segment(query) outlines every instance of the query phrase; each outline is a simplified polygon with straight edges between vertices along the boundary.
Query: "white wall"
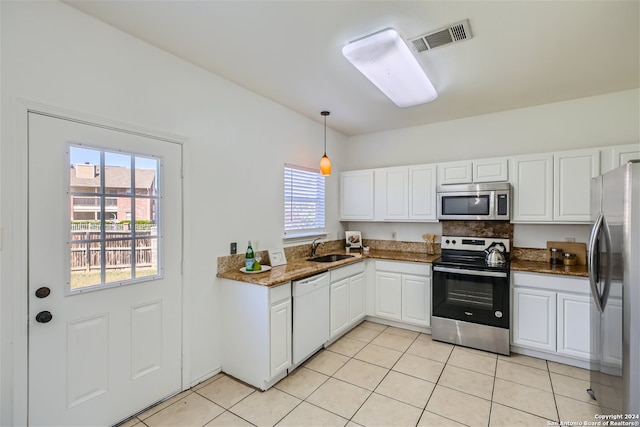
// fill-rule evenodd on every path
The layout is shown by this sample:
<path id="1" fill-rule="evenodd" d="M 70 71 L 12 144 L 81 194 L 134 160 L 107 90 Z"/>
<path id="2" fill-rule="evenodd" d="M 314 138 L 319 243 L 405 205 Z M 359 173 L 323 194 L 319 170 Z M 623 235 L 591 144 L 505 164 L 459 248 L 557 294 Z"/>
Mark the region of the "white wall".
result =
<path id="1" fill-rule="evenodd" d="M 4 243 L 1 253 L 0 300 L 1 306 L 0 369 L 0 425 L 10 425 L 22 416 L 19 402 L 12 401 L 14 367 L 24 365 L 24 361 L 14 361 L 14 342 L 26 342 L 26 328 L 15 318 L 22 307 L 26 310 L 26 276 L 25 259 L 26 231 L 24 198 L 14 186 L 15 180 L 24 177 L 26 162 L 21 130 L 27 126 L 18 115 L 22 99 L 185 137 L 184 163 L 185 179 L 185 295 L 189 308 L 184 316 L 188 326 L 185 351 L 188 381 L 197 381 L 220 367 L 219 341 L 220 331 L 218 282 L 216 278 L 216 257 L 228 254 L 229 243 L 235 240 L 242 251 L 248 239 L 259 239 L 261 247 L 282 246 L 282 198 L 283 166 L 285 162 L 316 168 L 323 151 L 323 132 L 320 113 L 327 106 L 319 105 L 317 123 L 99 22 L 59 2 L 0 2 L 2 39 L 1 100 L 1 214 Z M 327 180 L 327 198 L 337 200 L 338 177 L 345 138 L 329 129 L 327 137 L 327 151 L 333 162 L 335 172 Z M 336 205 L 328 204 L 327 222 L 332 238 L 341 231 Z"/>
<path id="2" fill-rule="evenodd" d="M 413 164 L 433 163 L 467 159 L 477 159 L 511 155 L 548 152 L 602 146 L 636 143 L 640 142 L 640 89 L 619 92 L 527 108 L 455 120 L 433 124 L 350 137 L 348 141 L 347 164 L 350 170 Z"/>
<path id="3" fill-rule="evenodd" d="M 485 158 L 534 153 L 549 152 L 592 147 L 640 143 L 640 90 L 635 89 L 597 96 L 427 125 L 350 137 L 347 144 L 348 170 Z M 577 242 L 588 242 L 590 226 L 586 225 L 531 225 L 515 224 L 514 229 L 514 246 L 545 249 L 547 240 L 562 240 L 566 237 L 575 237 Z M 390 239 L 392 231 L 396 231 L 398 240 L 422 241 L 422 235 L 426 232 L 441 234 L 441 228 L 434 224 L 380 223 L 348 223 L 348 229 L 362 231 L 363 239 Z M 608 167 L 609 159 L 603 159 L 603 169 Z"/>

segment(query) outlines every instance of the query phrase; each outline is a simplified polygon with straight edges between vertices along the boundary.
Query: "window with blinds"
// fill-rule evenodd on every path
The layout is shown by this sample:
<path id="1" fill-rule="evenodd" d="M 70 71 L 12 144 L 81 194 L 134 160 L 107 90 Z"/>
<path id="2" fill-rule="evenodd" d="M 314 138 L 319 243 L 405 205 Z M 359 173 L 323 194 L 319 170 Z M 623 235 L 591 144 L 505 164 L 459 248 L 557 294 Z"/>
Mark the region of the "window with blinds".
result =
<path id="1" fill-rule="evenodd" d="M 284 171 L 284 238 L 291 238 L 325 234 L 325 178 L 316 170 L 285 164 Z"/>

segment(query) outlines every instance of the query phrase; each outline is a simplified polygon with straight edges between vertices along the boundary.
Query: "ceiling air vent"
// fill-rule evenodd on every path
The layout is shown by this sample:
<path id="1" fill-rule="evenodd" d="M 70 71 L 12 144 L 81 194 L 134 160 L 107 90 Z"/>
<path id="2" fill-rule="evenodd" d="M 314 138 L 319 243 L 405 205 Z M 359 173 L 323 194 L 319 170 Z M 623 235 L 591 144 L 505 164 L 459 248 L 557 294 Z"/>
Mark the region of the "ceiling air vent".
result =
<path id="1" fill-rule="evenodd" d="M 409 40 L 415 50 L 419 53 L 452 43 L 466 40 L 472 38 L 468 20 L 465 20 L 451 25 L 445 28 L 431 32 Z"/>

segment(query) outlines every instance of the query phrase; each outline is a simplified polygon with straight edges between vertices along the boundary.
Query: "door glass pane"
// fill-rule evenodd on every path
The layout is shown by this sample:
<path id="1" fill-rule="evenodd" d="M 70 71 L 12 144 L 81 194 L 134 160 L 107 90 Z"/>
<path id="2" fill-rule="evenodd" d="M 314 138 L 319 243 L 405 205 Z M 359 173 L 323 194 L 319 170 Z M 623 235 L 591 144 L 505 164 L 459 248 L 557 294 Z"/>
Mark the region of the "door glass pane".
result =
<path id="1" fill-rule="evenodd" d="M 134 281 L 137 278 L 146 278 L 158 275 L 159 246 L 158 227 L 160 194 L 158 184 L 159 161 L 155 158 L 139 156 L 128 153 L 107 151 L 79 145 L 71 145 L 68 150 L 70 169 L 70 174 L 68 194 L 71 220 L 69 245 L 70 257 L 70 291 Z"/>
<path id="2" fill-rule="evenodd" d="M 132 194 L 132 183 L 131 168 L 132 156 L 119 153 L 105 152 L 104 155 L 105 169 L 105 180 L 104 185 L 106 194 Z"/>

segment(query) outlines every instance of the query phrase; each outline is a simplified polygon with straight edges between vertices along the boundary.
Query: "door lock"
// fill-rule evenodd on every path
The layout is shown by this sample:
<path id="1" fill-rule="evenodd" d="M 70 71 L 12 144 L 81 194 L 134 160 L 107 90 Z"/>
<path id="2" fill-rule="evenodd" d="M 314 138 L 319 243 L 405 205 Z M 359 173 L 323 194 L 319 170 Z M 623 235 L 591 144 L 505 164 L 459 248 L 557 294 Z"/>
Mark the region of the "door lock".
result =
<path id="1" fill-rule="evenodd" d="M 38 298 L 45 298 L 50 295 L 50 288 L 46 287 L 39 287 L 35 292 L 35 296 Z"/>
<path id="2" fill-rule="evenodd" d="M 42 311 L 37 314 L 35 318 L 38 323 L 47 323 L 51 321 L 53 316 L 52 316 L 51 312 L 47 311 Z"/>

